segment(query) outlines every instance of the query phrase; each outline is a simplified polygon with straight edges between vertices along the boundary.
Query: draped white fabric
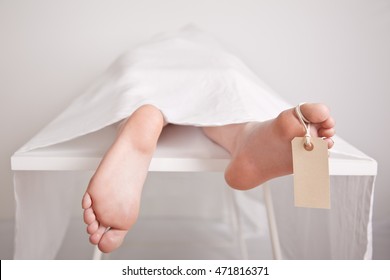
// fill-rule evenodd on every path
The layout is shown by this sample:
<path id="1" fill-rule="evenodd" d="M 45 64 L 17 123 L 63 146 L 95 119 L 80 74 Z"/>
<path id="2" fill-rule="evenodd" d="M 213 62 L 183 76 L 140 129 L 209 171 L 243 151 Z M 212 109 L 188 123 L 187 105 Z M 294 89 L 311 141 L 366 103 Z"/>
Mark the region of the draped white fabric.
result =
<path id="1" fill-rule="evenodd" d="M 211 36 L 192 26 L 188 26 L 175 33 L 163 34 L 133 49 L 119 57 L 93 84 L 87 91 L 78 98 L 53 121 L 19 150 L 23 152 L 54 144 L 75 138 L 100 129 L 127 117 L 135 110 L 144 104 L 153 104 L 161 110 L 168 122 L 183 125 L 210 126 L 244 122 L 257 120 L 261 121 L 275 117 L 281 111 L 291 107 L 274 93 L 237 58 L 231 54 L 223 50 Z"/>

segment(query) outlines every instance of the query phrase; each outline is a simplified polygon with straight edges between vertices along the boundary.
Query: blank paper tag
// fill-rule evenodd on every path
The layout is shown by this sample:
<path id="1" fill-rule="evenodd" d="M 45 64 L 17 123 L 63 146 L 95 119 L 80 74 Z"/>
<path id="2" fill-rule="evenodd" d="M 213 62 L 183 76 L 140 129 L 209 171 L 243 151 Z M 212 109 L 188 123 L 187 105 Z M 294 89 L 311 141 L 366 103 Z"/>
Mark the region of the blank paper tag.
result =
<path id="1" fill-rule="evenodd" d="M 311 142 L 314 146 L 313 150 L 307 151 L 304 147 L 305 137 L 297 137 L 292 140 L 293 165 L 294 181 L 294 192 L 295 206 L 300 207 L 321 208 L 330 209 L 330 185 L 328 159 L 328 150 L 327 143 L 320 138 L 311 137 Z"/>

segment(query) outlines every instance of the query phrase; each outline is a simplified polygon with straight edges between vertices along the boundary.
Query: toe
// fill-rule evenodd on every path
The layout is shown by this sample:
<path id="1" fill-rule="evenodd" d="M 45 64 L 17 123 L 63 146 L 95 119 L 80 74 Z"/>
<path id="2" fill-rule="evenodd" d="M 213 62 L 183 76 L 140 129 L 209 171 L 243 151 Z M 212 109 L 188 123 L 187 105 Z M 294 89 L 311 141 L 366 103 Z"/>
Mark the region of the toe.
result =
<path id="1" fill-rule="evenodd" d="M 87 233 L 91 235 L 95 233 L 98 230 L 99 226 L 99 222 L 98 224 L 97 220 L 94 221 L 90 224 L 87 226 Z"/>
<path id="2" fill-rule="evenodd" d="M 334 142 L 332 138 L 325 138 L 324 140 L 326 141 L 328 145 L 328 149 L 332 148 L 334 146 Z"/>
<path id="3" fill-rule="evenodd" d="M 106 232 L 103 235 L 99 243 L 99 248 L 102 252 L 107 253 L 111 252 L 120 247 L 127 233 L 127 230 L 121 230 L 111 229 Z"/>
<path id="4" fill-rule="evenodd" d="M 328 107 L 322 104 L 315 103 L 311 103 L 309 104 L 305 104 L 301 105 L 301 111 L 304 117 L 313 123 L 322 123 L 326 121 L 330 116 L 329 110 Z"/>
<path id="5" fill-rule="evenodd" d="M 334 136 L 335 134 L 335 129 L 333 128 L 323 129 L 325 128 L 320 128 L 318 131 L 318 136 L 321 137 L 329 138 Z"/>
<path id="6" fill-rule="evenodd" d="M 95 220 L 96 222 L 96 217 L 94 213 L 92 208 L 87 208 L 89 209 L 84 210 L 84 221 L 87 225 L 92 224 Z"/>
<path id="7" fill-rule="evenodd" d="M 330 117 L 325 120 L 325 121 L 321 123 L 321 127 L 323 128 L 327 128 L 326 129 L 335 127 L 335 122 L 333 118 L 331 117 Z"/>
<path id="8" fill-rule="evenodd" d="M 97 245 L 100 241 L 103 235 L 106 230 L 106 227 L 102 226 L 99 226 L 98 230 L 94 233 L 91 235 L 89 239 L 92 244 Z"/>
<path id="9" fill-rule="evenodd" d="M 92 205 L 92 200 L 89 194 L 86 192 L 82 200 L 82 208 L 85 209 L 90 208 Z"/>

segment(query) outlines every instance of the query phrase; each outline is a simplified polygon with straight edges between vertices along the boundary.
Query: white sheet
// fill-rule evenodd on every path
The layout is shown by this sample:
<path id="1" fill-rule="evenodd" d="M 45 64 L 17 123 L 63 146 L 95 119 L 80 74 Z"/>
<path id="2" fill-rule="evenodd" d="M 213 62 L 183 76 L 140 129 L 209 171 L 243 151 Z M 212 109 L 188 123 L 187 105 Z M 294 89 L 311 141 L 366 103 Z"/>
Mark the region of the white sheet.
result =
<path id="1" fill-rule="evenodd" d="M 244 122 L 257 120 L 261 121 L 276 117 L 278 113 L 292 106 L 281 99 L 235 56 L 223 50 L 211 36 L 193 26 L 188 26 L 176 32 L 163 34 L 155 37 L 122 55 L 95 82 L 85 93 L 80 96 L 53 121 L 18 151 L 23 152 L 69 140 L 100 129 L 127 117 L 135 110 L 144 104 L 153 104 L 161 110 L 168 122 L 183 125 L 210 126 Z"/>

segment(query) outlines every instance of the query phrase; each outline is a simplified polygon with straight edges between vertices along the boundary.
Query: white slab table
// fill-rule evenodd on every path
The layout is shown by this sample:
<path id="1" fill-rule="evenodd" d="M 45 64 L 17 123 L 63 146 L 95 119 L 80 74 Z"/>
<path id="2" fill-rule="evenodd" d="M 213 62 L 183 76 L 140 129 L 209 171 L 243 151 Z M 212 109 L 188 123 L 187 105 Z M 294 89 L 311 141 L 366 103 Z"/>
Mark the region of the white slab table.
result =
<path id="1" fill-rule="evenodd" d="M 109 126 L 100 131 L 63 143 L 23 153 L 15 153 L 10 160 L 15 176 L 15 193 L 17 205 L 16 222 L 15 259 L 50 259 L 55 257 L 65 234 L 70 217 L 70 211 L 65 216 L 63 210 L 72 205 L 72 189 L 79 184 L 76 173 L 95 170 L 99 163 L 104 152 L 113 141 L 115 133 L 115 126 Z M 229 161 L 229 156 L 226 151 L 206 138 L 199 128 L 169 125 L 164 130 L 150 165 L 150 171 L 169 172 L 223 172 Z M 330 175 L 345 177 L 354 176 L 371 178 L 365 184 L 363 196 L 369 195 L 368 204 L 361 209 L 356 208 L 344 210 L 336 206 L 319 218 L 329 222 L 323 224 L 330 229 L 333 223 L 341 222 L 336 217 L 343 216 L 343 211 L 353 211 L 356 224 L 363 222 L 362 235 L 366 242 L 362 242 L 357 253 L 348 249 L 339 251 L 335 247 L 329 252 L 323 249 L 318 253 L 313 254 L 314 258 L 370 258 L 372 245 L 371 226 L 373 184 L 377 169 L 376 162 L 362 154 L 341 139 L 337 139 L 338 150 L 358 153 L 357 157 L 330 154 Z M 311 253 L 301 251 L 315 241 L 302 241 L 302 246 L 297 246 L 296 240 L 291 243 L 295 236 L 287 237 L 293 233 L 291 225 L 286 231 L 284 227 L 286 215 L 293 215 L 294 210 L 292 198 L 286 203 L 291 206 L 285 207 L 286 202 L 272 189 L 275 212 L 272 203 L 270 190 L 265 186 L 265 198 L 267 207 L 269 224 L 275 258 L 311 258 Z M 296 227 L 300 227 L 299 216 L 302 211 L 306 213 L 302 220 L 303 225 L 310 226 L 311 222 L 307 220 L 307 216 L 316 216 L 315 209 L 298 210 Z M 309 234 L 324 234 L 321 227 L 312 227 Z M 57 234 L 53 235 L 52 228 L 56 229 Z M 329 240 L 334 243 L 334 237 L 330 236 Z M 277 193 L 282 188 L 274 187 Z M 332 202 L 339 199 L 332 196 Z M 329 235 L 333 234 L 332 230 L 328 230 Z"/>

